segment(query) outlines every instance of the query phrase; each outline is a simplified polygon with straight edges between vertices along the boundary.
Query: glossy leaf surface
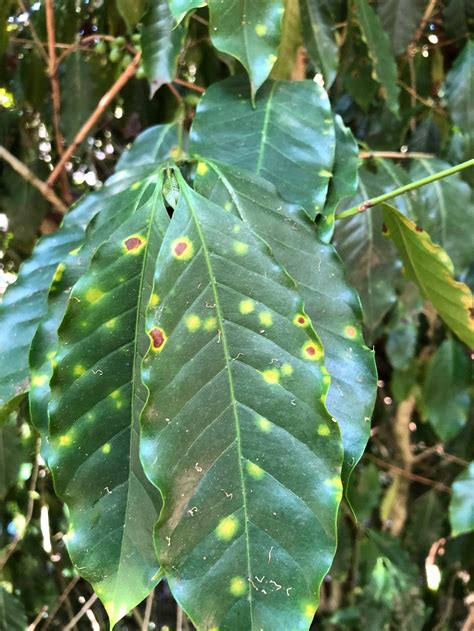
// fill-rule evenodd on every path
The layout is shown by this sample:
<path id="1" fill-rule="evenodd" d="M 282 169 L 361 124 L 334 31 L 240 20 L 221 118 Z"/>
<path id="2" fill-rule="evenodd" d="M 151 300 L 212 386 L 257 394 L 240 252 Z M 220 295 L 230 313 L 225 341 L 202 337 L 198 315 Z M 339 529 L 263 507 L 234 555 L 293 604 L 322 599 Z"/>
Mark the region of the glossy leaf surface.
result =
<path id="1" fill-rule="evenodd" d="M 139 459 L 138 418 L 147 395 L 139 376 L 141 361 L 148 345 L 144 319 L 146 306 L 153 301 L 151 286 L 157 254 L 168 219 L 161 199 L 162 175 L 147 180 L 128 191 L 121 206 L 116 204 L 113 212 L 103 215 L 103 242 L 95 252 L 90 267 L 74 287 L 66 314 L 59 331 L 57 366 L 51 384 L 49 464 L 53 474 L 57 492 L 67 503 L 70 515 L 70 528 L 67 539 L 70 556 L 81 575 L 91 582 L 103 602 L 113 624 L 146 597 L 156 582 L 155 575 L 158 569 L 152 543 L 152 527 L 158 516 L 161 504 L 158 493 L 145 478 Z"/>
<path id="2" fill-rule="evenodd" d="M 171 12 L 177 21 L 179 21 L 190 11 L 196 8 L 202 7 L 206 5 L 206 0 L 168 0 Z"/>
<path id="3" fill-rule="evenodd" d="M 375 395 L 377 379 L 373 354 L 365 345 L 362 334 L 362 314 L 357 294 L 347 282 L 342 264 L 334 248 L 319 241 L 313 224 L 299 208 L 283 203 L 273 186 L 261 179 L 225 166 L 209 163 L 207 172 L 196 180 L 196 186 L 200 192 L 224 208 L 228 208 L 248 224 L 252 230 L 269 244 L 277 261 L 298 284 L 305 306 L 305 310 L 324 346 L 326 366 L 331 377 L 331 383 L 326 402 L 329 412 L 340 424 L 344 449 L 343 482 L 347 481 L 351 471 L 362 455 L 370 433 L 370 421 Z"/>
<path id="4" fill-rule="evenodd" d="M 454 280 L 452 262 L 444 250 L 432 242 L 430 236 L 422 229 L 391 206 L 384 204 L 384 219 L 386 226 L 385 233 L 396 245 L 404 264 L 404 271 L 407 277 L 418 285 L 423 295 L 430 300 L 440 316 L 448 327 L 469 347 L 474 347 L 474 322 L 471 312 L 473 304 L 472 294 L 466 284 Z"/>
<path id="5" fill-rule="evenodd" d="M 390 47 L 390 43 L 387 35 L 383 29 L 379 18 L 372 7 L 367 0 L 355 0 L 355 5 L 356 9 L 362 36 L 367 45 L 370 58 L 372 62 L 374 78 L 383 86 L 385 99 L 390 110 L 396 115 L 398 115 L 399 109 L 399 89 L 397 83 L 397 67 L 392 53 Z"/>
<path id="6" fill-rule="evenodd" d="M 10 593 L 2 586 L 0 588 L 0 631 L 24 631 L 27 627 L 27 620 L 23 605 L 21 603 L 14 595 Z"/>
<path id="7" fill-rule="evenodd" d="M 152 346 L 144 361 L 144 375 L 150 394 L 142 419 L 142 458 L 147 475 L 161 490 L 165 501 L 155 538 L 158 555 L 174 594 L 198 628 L 225 630 L 270 628 L 307 629 L 314 615 L 320 583 L 331 563 L 335 547 L 336 514 L 341 495 L 340 475 L 342 456 L 338 426 L 331 420 L 322 402 L 326 394 L 320 342 L 312 330 L 292 281 L 274 261 L 269 250 L 241 220 L 191 190 L 178 175 L 181 195 L 159 255 L 154 290 L 162 299 L 158 311 L 149 311 L 148 328 Z M 309 326 L 298 326 L 299 317 Z"/>
<path id="8" fill-rule="evenodd" d="M 253 96 L 268 77 L 276 61 L 281 37 L 284 8 L 284 0 L 261 0 L 257 3 L 252 0 L 208 0 L 210 15 L 210 34 L 213 45 L 218 49 L 236 58 L 246 69 L 250 78 L 251 92 Z"/>
<path id="9" fill-rule="evenodd" d="M 331 6 L 331 0 L 300 0 L 302 28 L 305 44 L 309 55 L 316 68 L 322 72 L 327 90 L 331 87 L 336 77 L 339 60 L 339 51 L 335 37 L 335 25 L 336 21 L 333 15 L 333 10 Z"/>
<path id="10" fill-rule="evenodd" d="M 325 91 L 312 81 L 286 82 L 267 82 L 257 96 L 254 108 L 250 102 L 248 89 L 240 77 L 233 77 L 210 87 L 199 104 L 191 132 L 190 152 L 251 171 L 273 183 L 285 200 L 302 205 L 310 217 L 314 218 L 323 207 L 332 173 L 335 150 L 335 133 L 329 100 Z"/>
<path id="11" fill-rule="evenodd" d="M 467 468 L 455 480 L 452 486 L 452 495 L 449 510 L 452 537 L 474 531 L 474 462 L 471 462 Z"/>
<path id="12" fill-rule="evenodd" d="M 445 442 L 456 436 L 467 421 L 470 407 L 470 397 L 469 390 L 471 382 L 471 368 L 469 359 L 463 347 L 455 339 L 447 340 L 439 347 L 429 363 L 423 390 L 423 397 L 429 422 L 441 440 Z"/>

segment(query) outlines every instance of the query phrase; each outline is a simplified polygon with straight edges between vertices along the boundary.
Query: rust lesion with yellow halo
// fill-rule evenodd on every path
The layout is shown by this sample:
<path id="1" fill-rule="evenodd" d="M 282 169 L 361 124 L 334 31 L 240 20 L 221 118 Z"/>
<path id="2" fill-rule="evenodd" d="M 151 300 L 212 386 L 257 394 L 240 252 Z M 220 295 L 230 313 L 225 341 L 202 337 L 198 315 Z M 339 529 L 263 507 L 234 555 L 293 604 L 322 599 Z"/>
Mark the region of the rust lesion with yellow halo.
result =
<path id="1" fill-rule="evenodd" d="M 122 241 L 122 247 L 123 251 L 127 254 L 138 255 L 146 244 L 146 239 L 142 235 L 138 234 L 132 234 Z"/>
<path id="2" fill-rule="evenodd" d="M 158 327 L 152 327 L 148 332 L 150 339 L 150 347 L 153 352 L 157 353 L 161 353 L 166 343 L 167 339 L 166 333 L 162 328 Z"/>
<path id="3" fill-rule="evenodd" d="M 181 261 L 185 261 L 189 260 L 193 257 L 194 253 L 194 247 L 192 242 L 189 238 L 185 236 L 181 236 L 173 241 L 171 245 L 171 252 L 173 257 Z"/>
<path id="4" fill-rule="evenodd" d="M 321 345 L 313 341 L 308 341 L 303 344 L 302 351 L 302 358 L 312 361 L 319 361 L 323 356 L 323 350 Z"/>
<path id="5" fill-rule="evenodd" d="M 299 327 L 304 328 L 308 327 L 311 323 L 309 317 L 302 313 L 298 313 L 294 316 L 293 320 L 293 324 Z"/>

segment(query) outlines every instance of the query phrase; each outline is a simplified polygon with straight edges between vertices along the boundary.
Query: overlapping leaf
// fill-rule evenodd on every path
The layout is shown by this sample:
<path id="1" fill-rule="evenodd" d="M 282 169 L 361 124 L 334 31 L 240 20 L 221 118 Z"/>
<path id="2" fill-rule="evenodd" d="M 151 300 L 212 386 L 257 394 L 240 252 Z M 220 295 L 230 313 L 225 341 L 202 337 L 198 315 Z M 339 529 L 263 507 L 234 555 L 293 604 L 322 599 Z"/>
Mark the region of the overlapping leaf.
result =
<path id="1" fill-rule="evenodd" d="M 190 151 L 202 156 L 249 170 L 273 183 L 285 200 L 302 205 L 312 219 L 323 208 L 332 172 L 335 150 L 335 133 L 329 100 L 324 90 L 312 81 L 286 82 L 267 82 L 260 91 L 253 108 L 249 98 L 249 90 L 241 77 L 233 77 L 210 87 L 200 102 L 191 132 Z"/>
<path id="2" fill-rule="evenodd" d="M 382 0 L 378 3 L 377 10 L 382 27 L 389 36 L 392 49 L 395 55 L 400 55 L 405 52 L 408 45 L 413 40 L 416 31 L 420 24 L 426 4 L 425 0 Z"/>
<path id="3" fill-rule="evenodd" d="M 344 449 L 343 481 L 347 480 L 350 473 L 362 455 L 369 436 L 371 415 L 376 391 L 376 373 L 373 353 L 365 346 L 362 334 L 362 314 L 357 294 L 347 283 L 341 261 L 333 247 L 320 242 L 315 233 L 315 226 L 300 209 L 282 202 L 272 185 L 247 173 L 214 163 L 208 163 L 206 173 L 202 162 L 196 182 L 197 190 L 210 199 L 238 216 L 269 244 L 277 261 L 297 283 L 305 304 L 305 309 L 324 345 L 326 365 L 331 378 L 327 401 L 328 410 L 340 423 Z"/>
<path id="4" fill-rule="evenodd" d="M 216 48 L 236 58 L 242 64 L 249 74 L 252 98 L 268 77 L 277 59 L 278 49 L 280 42 L 284 9 L 284 0 L 261 0 L 257 3 L 251 0 L 208 0 L 210 15 L 210 33 L 212 42 Z"/>
<path id="5" fill-rule="evenodd" d="M 177 21 L 180 21 L 188 12 L 192 10 L 206 5 L 206 0 L 168 0 L 171 12 Z"/>
<path id="6" fill-rule="evenodd" d="M 145 597 L 156 582 L 157 565 L 152 543 L 152 527 L 158 516 L 161 504 L 158 493 L 145 478 L 139 459 L 138 418 L 147 395 L 140 379 L 140 363 L 149 344 L 144 325 L 146 305 L 156 303 L 157 297 L 150 295 L 157 254 L 168 219 L 162 200 L 162 175 L 157 175 L 126 192 L 119 204 L 100 215 L 102 226 L 92 237 L 92 251 L 102 241 L 95 253 L 89 269 L 74 286 L 65 317 L 60 328 L 56 370 L 52 382 L 48 461 L 54 477 L 57 492 L 69 504 L 70 528 L 67 539 L 69 553 L 78 571 L 93 584 L 95 591 L 102 599 L 113 624 Z"/>
<path id="7" fill-rule="evenodd" d="M 407 277 L 418 285 L 423 295 L 430 300 L 440 316 L 451 330 L 469 347 L 474 348 L 474 321 L 472 317 L 473 301 L 472 293 L 464 283 L 458 282 L 454 279 L 452 262 L 444 250 L 432 242 L 430 236 L 422 229 L 391 206 L 384 204 L 385 233 L 396 245 L 404 263 L 404 271 Z"/>
<path id="8" fill-rule="evenodd" d="M 302 27 L 305 43 L 310 57 L 316 68 L 321 70 L 324 78 L 326 87 L 329 89 L 335 80 L 337 72 L 339 60 L 339 51 L 335 36 L 335 27 L 336 21 L 331 0 L 300 0 Z"/>
<path id="9" fill-rule="evenodd" d="M 452 495 L 449 510 L 452 537 L 474 531 L 474 462 L 471 462 L 467 468 L 455 480 L 452 486 Z"/>
<path id="10" fill-rule="evenodd" d="M 164 504 L 155 539 L 160 562 L 164 568 L 174 594 L 198 628 L 218 628 L 222 631 L 268 628 L 307 629 L 315 612 L 320 583 L 329 567 L 334 553 L 336 512 L 341 495 L 340 471 L 342 456 L 337 424 L 330 420 L 323 403 L 326 392 L 320 342 L 312 330 L 292 281 L 273 260 L 268 249 L 241 220 L 192 191 L 177 173 L 181 194 L 158 259 L 154 290 L 162 299 L 158 310 L 149 312 L 148 328 L 152 346 L 144 361 L 144 378 L 151 392 L 142 419 L 142 459 L 148 476 L 163 492 Z"/>
<path id="11" fill-rule="evenodd" d="M 274 66 L 270 75 L 272 79 L 281 80 L 288 80 L 293 78 L 292 75 L 295 69 L 295 65 L 298 49 L 302 43 L 300 13 L 299 6 L 299 0 L 285 0 L 285 10 L 283 19 L 281 40 L 278 51 L 278 58 Z"/>

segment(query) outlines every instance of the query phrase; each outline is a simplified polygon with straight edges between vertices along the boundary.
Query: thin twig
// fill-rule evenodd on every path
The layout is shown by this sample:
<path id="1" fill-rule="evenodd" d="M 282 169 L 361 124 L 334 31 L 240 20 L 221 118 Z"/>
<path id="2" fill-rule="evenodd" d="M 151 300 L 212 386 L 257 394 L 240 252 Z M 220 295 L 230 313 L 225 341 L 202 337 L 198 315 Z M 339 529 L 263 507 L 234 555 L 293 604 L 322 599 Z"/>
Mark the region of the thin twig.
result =
<path id="1" fill-rule="evenodd" d="M 70 622 L 63 628 L 63 631 L 71 631 L 76 624 L 86 613 L 92 606 L 98 598 L 97 594 L 93 593 L 92 595 Z"/>
<path id="2" fill-rule="evenodd" d="M 37 48 L 39 52 L 46 64 L 48 64 L 48 56 L 45 49 L 38 36 L 31 19 L 31 13 L 22 0 L 18 0 L 18 5 L 23 13 L 26 13 L 30 17 L 28 25 L 31 33 L 32 39 Z"/>
<path id="3" fill-rule="evenodd" d="M 47 185 L 52 186 L 62 172 L 66 164 L 71 158 L 77 148 L 87 136 L 109 105 L 124 86 L 135 74 L 140 62 L 141 52 L 138 52 L 136 56 L 105 95 L 100 100 L 96 108 L 89 118 L 84 124 L 76 135 L 68 149 L 64 153 L 47 180 Z"/>
<path id="4" fill-rule="evenodd" d="M 177 604 L 176 631 L 183 631 L 183 612 L 182 608 L 178 605 Z"/>
<path id="5" fill-rule="evenodd" d="M 38 437 L 35 444 L 33 469 L 31 474 L 28 492 L 28 502 L 24 525 L 21 533 L 16 533 L 14 538 L 10 544 L 5 547 L 0 558 L 0 572 L 15 550 L 18 544 L 24 536 L 32 518 L 34 509 L 34 504 L 36 497 L 35 491 L 38 477 L 40 459 L 39 457 L 40 445 L 41 441 Z"/>
<path id="6" fill-rule="evenodd" d="M 400 159 L 418 159 L 422 158 L 431 159 L 437 157 L 433 154 L 426 153 L 420 152 L 410 152 L 380 151 L 360 151 L 358 156 L 362 159 L 377 158 Z"/>
<path id="7" fill-rule="evenodd" d="M 437 0 L 431 0 L 427 6 L 419 26 L 415 34 L 413 41 L 416 42 L 419 40 L 423 33 L 427 23 L 429 20 L 436 7 Z"/>
<path id="8" fill-rule="evenodd" d="M 67 585 L 55 604 L 43 626 L 41 631 L 46 631 L 47 629 L 53 621 L 58 612 L 72 590 L 78 582 L 80 578 L 79 576 L 75 576 Z"/>
<path id="9" fill-rule="evenodd" d="M 149 624 L 151 615 L 154 597 L 154 588 L 147 598 L 146 603 L 144 616 L 141 628 L 141 631 L 148 631 Z"/>
<path id="10" fill-rule="evenodd" d="M 451 494 L 451 489 L 442 483 L 441 483 L 407 471 L 397 466 L 387 462 L 368 453 L 363 457 L 373 462 L 381 467 L 392 471 L 400 475 L 409 479 L 434 488 L 437 490 Z"/>
<path id="11" fill-rule="evenodd" d="M 0 158 L 4 160 L 26 181 L 36 188 L 43 196 L 46 199 L 50 202 L 57 212 L 63 214 L 67 211 L 67 207 L 61 200 L 47 183 L 36 177 L 28 167 L 14 156 L 4 147 L 0 144 Z"/>
<path id="12" fill-rule="evenodd" d="M 48 609 L 48 605 L 43 605 L 35 618 L 32 622 L 32 623 L 28 625 L 26 631 L 34 631 L 40 622 L 44 619 L 43 617 L 45 613 Z"/>
<path id="13" fill-rule="evenodd" d="M 414 100 L 418 101 L 427 107 L 434 110 L 441 115 L 447 116 L 446 111 L 437 105 L 431 100 L 426 99 L 421 96 L 408 85 L 404 82 L 401 79 L 396 82 L 406 91 L 412 96 Z"/>
<path id="14" fill-rule="evenodd" d="M 204 93 L 205 92 L 205 88 L 179 78 L 175 78 L 172 82 L 178 84 L 200 93 Z"/>

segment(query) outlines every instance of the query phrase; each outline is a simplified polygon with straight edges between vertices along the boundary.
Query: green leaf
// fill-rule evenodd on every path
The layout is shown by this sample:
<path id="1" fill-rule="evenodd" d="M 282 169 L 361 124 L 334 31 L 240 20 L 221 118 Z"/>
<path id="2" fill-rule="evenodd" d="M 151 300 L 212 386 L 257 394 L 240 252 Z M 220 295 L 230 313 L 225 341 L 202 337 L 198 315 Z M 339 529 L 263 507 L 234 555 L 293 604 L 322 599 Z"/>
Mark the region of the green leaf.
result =
<path id="1" fill-rule="evenodd" d="M 458 172 L 447 178 L 433 182 L 419 189 L 418 193 L 421 203 L 416 206 L 415 216 L 417 221 L 432 237 L 435 241 L 445 249 L 452 260 L 457 270 L 464 270 L 472 261 L 472 243 L 466 237 L 466 228 L 474 224 L 474 205 L 469 185 L 463 181 Z M 410 177 L 413 181 L 427 177 L 441 170 L 447 169 L 452 165 L 437 159 L 428 159 L 422 158 L 414 161 L 410 168 Z"/>
<path id="2" fill-rule="evenodd" d="M 25 631 L 28 623 L 23 605 L 16 597 L 2 586 L 0 586 L 0 631 Z"/>
<path id="3" fill-rule="evenodd" d="M 464 141 L 464 153 L 467 160 L 474 155 L 474 109 L 472 106 L 472 96 L 474 92 L 474 39 L 469 39 L 447 76 L 444 89 L 446 97 L 448 108 L 451 118 L 463 135 Z"/>
<path id="4" fill-rule="evenodd" d="M 197 8 L 202 7 L 206 5 L 206 0 L 168 0 L 171 12 L 175 18 L 178 23 L 182 18 L 190 11 Z"/>
<path id="5" fill-rule="evenodd" d="M 349 487 L 348 497 L 354 513 L 359 521 L 364 522 L 370 519 L 372 512 L 377 506 L 380 500 L 382 489 L 380 479 L 379 471 L 374 464 L 370 463 L 359 468 L 355 474 L 356 480 L 351 479 L 351 483 Z"/>
<path id="6" fill-rule="evenodd" d="M 116 0 L 117 8 L 120 14 L 123 18 L 129 30 L 133 30 L 145 12 L 149 0 Z"/>
<path id="7" fill-rule="evenodd" d="M 269 244 L 277 261 L 298 284 L 305 306 L 305 310 L 324 346 L 326 365 L 331 381 L 326 403 L 330 413 L 340 424 L 344 449 L 343 482 L 345 482 L 364 451 L 370 433 L 370 419 L 374 402 L 377 379 L 373 353 L 365 346 L 362 334 L 362 315 L 357 294 L 347 283 L 343 266 L 334 248 L 319 241 L 313 224 L 300 208 L 283 203 L 272 185 L 248 173 L 213 163 L 207 163 L 208 171 L 198 166 L 202 174 L 196 181 L 196 188 L 208 198 L 237 215 L 249 225 L 254 232 Z"/>
<path id="8" fill-rule="evenodd" d="M 392 50 L 394 54 L 398 56 L 406 52 L 407 47 L 412 41 L 421 22 L 426 5 L 426 0 L 381 0 L 377 6 L 377 11 L 382 27 L 389 37 Z"/>
<path id="9" fill-rule="evenodd" d="M 305 317 L 293 282 L 274 261 L 269 250 L 240 219 L 192 191 L 177 172 L 181 194 L 158 259 L 154 290 L 163 298 L 160 310 L 149 312 L 148 329 L 153 345 L 145 358 L 143 372 L 150 394 L 143 416 L 141 455 L 147 475 L 163 493 L 164 506 L 155 534 L 156 548 L 174 595 L 198 628 L 243 629 L 308 629 L 315 611 L 321 582 L 331 564 L 335 548 L 336 516 L 342 488 L 340 477 L 342 456 L 338 426 L 332 422 L 323 404 L 326 391 L 320 342 L 311 328 L 294 325 L 295 318 Z"/>
<path id="10" fill-rule="evenodd" d="M 335 133 L 329 100 L 325 91 L 312 81 L 284 82 L 267 82 L 257 96 L 255 106 L 251 104 L 248 91 L 241 77 L 234 77 L 210 86 L 200 102 L 191 132 L 190 152 L 221 162 L 249 170 L 273 183 L 285 200 L 302 205 L 312 219 L 323 207 L 332 173 L 335 149 Z"/>
<path id="11" fill-rule="evenodd" d="M 429 422 L 441 440 L 446 442 L 458 434 L 467 421 L 470 407 L 470 399 L 469 390 L 471 382 L 471 371 L 470 362 L 462 346 L 453 339 L 444 341 L 429 362 L 423 390 L 423 397 Z"/>
<path id="12" fill-rule="evenodd" d="M 0 429 L 0 500 L 3 500 L 12 486 L 16 483 L 21 465 L 23 461 L 24 451 L 21 439 L 20 431 L 16 424 L 12 423 L 1 423 Z"/>
<path id="13" fill-rule="evenodd" d="M 148 165 L 153 165 L 156 169 L 156 164 L 161 161 L 168 160 L 179 151 L 178 126 L 175 122 L 169 124 L 157 125 L 149 127 L 136 138 L 130 148 L 123 152 L 115 167 L 116 173 L 125 169 L 132 169 Z M 120 180 L 124 176 L 120 174 Z M 110 180 L 106 183 L 110 186 Z"/>
<path id="14" fill-rule="evenodd" d="M 56 358 L 57 365 L 51 384 L 50 422 L 48 463 L 52 471 L 57 492 L 69 506 L 70 528 L 67 538 L 68 551 L 79 573 L 91 583 L 104 604 L 112 625 L 145 598 L 156 582 L 157 564 L 152 543 L 152 528 L 162 504 L 159 495 L 146 479 L 139 460 L 138 418 L 146 398 L 146 391 L 140 379 L 140 364 L 149 343 L 144 324 L 146 304 L 157 299 L 150 293 L 158 250 L 169 219 L 161 199 L 162 175 L 156 175 L 125 191 L 121 205 L 110 206 L 107 213 L 98 215 L 102 222 L 102 244 L 96 249 L 98 234 L 92 236 L 94 255 L 90 267 L 73 288 L 66 314 L 59 330 L 59 346 Z"/>
<path id="15" fill-rule="evenodd" d="M 335 212 L 341 202 L 349 197 L 353 197 L 357 193 L 358 181 L 358 169 L 361 163 L 358 156 L 358 146 L 349 128 L 345 126 L 340 115 L 334 115 L 334 122 L 336 137 L 336 145 L 333 169 L 333 175 L 329 182 L 328 192 L 322 213 L 323 218 L 318 227 L 318 233 L 322 241 L 329 242 L 334 234 L 334 220 Z"/>
<path id="16" fill-rule="evenodd" d="M 356 9 L 362 36 L 367 45 L 369 53 L 373 66 L 373 70 L 374 78 L 383 86 L 384 94 L 388 107 L 394 114 L 398 116 L 399 110 L 399 89 L 397 83 L 397 67 L 390 48 L 390 43 L 387 35 L 383 30 L 382 25 L 379 18 L 373 9 L 366 0 L 355 0 L 355 5 Z"/>
<path id="17" fill-rule="evenodd" d="M 440 498 L 440 494 L 436 489 L 432 489 L 418 497 L 412 502 L 408 522 L 406 528 L 406 548 L 414 555 L 425 559 L 433 542 L 438 540 L 443 534 L 443 526 L 446 519 L 446 510 L 444 504 Z"/>
<path id="18" fill-rule="evenodd" d="M 276 80 L 288 80 L 292 79 L 292 73 L 294 69 L 296 60 L 297 52 L 302 42 L 299 4 L 299 0 L 285 0 L 285 10 L 283 20 L 281 41 L 278 50 L 278 58 L 272 70 L 270 77 Z"/>
<path id="19" fill-rule="evenodd" d="M 335 37 L 336 30 L 335 27 L 336 21 L 331 4 L 331 0 L 300 0 L 302 28 L 305 44 L 309 55 L 316 69 L 321 70 L 324 78 L 326 88 L 329 90 L 335 80 L 337 72 L 339 60 L 339 49 Z"/>
<path id="20" fill-rule="evenodd" d="M 452 492 L 449 512 L 451 527 L 451 535 L 455 537 L 465 533 L 474 531 L 474 462 L 471 462 L 468 466 L 455 480 L 452 485 Z"/>
<path id="21" fill-rule="evenodd" d="M 210 15 L 210 32 L 212 43 L 217 49 L 230 55 L 238 60 L 248 72 L 250 79 L 252 100 L 260 87 L 268 77 L 277 59 L 278 48 L 280 43 L 284 10 L 284 0 L 260 0 L 257 4 L 251 0 L 208 0 Z"/>
<path id="22" fill-rule="evenodd" d="M 404 263 L 404 270 L 407 277 L 418 285 L 423 295 L 430 301 L 447 326 L 469 347 L 474 347 L 474 322 L 471 313 L 473 303 L 472 294 L 468 287 L 464 283 L 458 282 L 453 278 L 453 267 L 452 262 L 444 250 L 432 242 L 428 234 L 390 205 L 383 204 L 386 234 L 396 245 Z"/>
<path id="23" fill-rule="evenodd" d="M 58 231 L 39 240 L 30 258 L 24 262 L 20 269 L 16 282 L 9 286 L 0 305 L 0 355 L 2 359 L 0 366 L 0 414 L 5 412 L 10 402 L 26 393 L 30 387 L 30 373 L 28 363 L 28 357 L 31 343 L 40 322 L 47 310 L 47 295 L 57 268 L 70 251 L 78 247 L 82 242 L 86 227 L 98 211 L 93 194 L 69 212 Z"/>
<path id="24" fill-rule="evenodd" d="M 184 25 L 176 25 L 168 4 L 167 0 L 153 0 L 143 20 L 144 24 L 141 33 L 141 43 L 143 54 L 143 66 L 151 88 L 152 95 L 165 83 L 171 83 L 176 75 L 179 54 L 183 45 L 186 32 Z"/>

